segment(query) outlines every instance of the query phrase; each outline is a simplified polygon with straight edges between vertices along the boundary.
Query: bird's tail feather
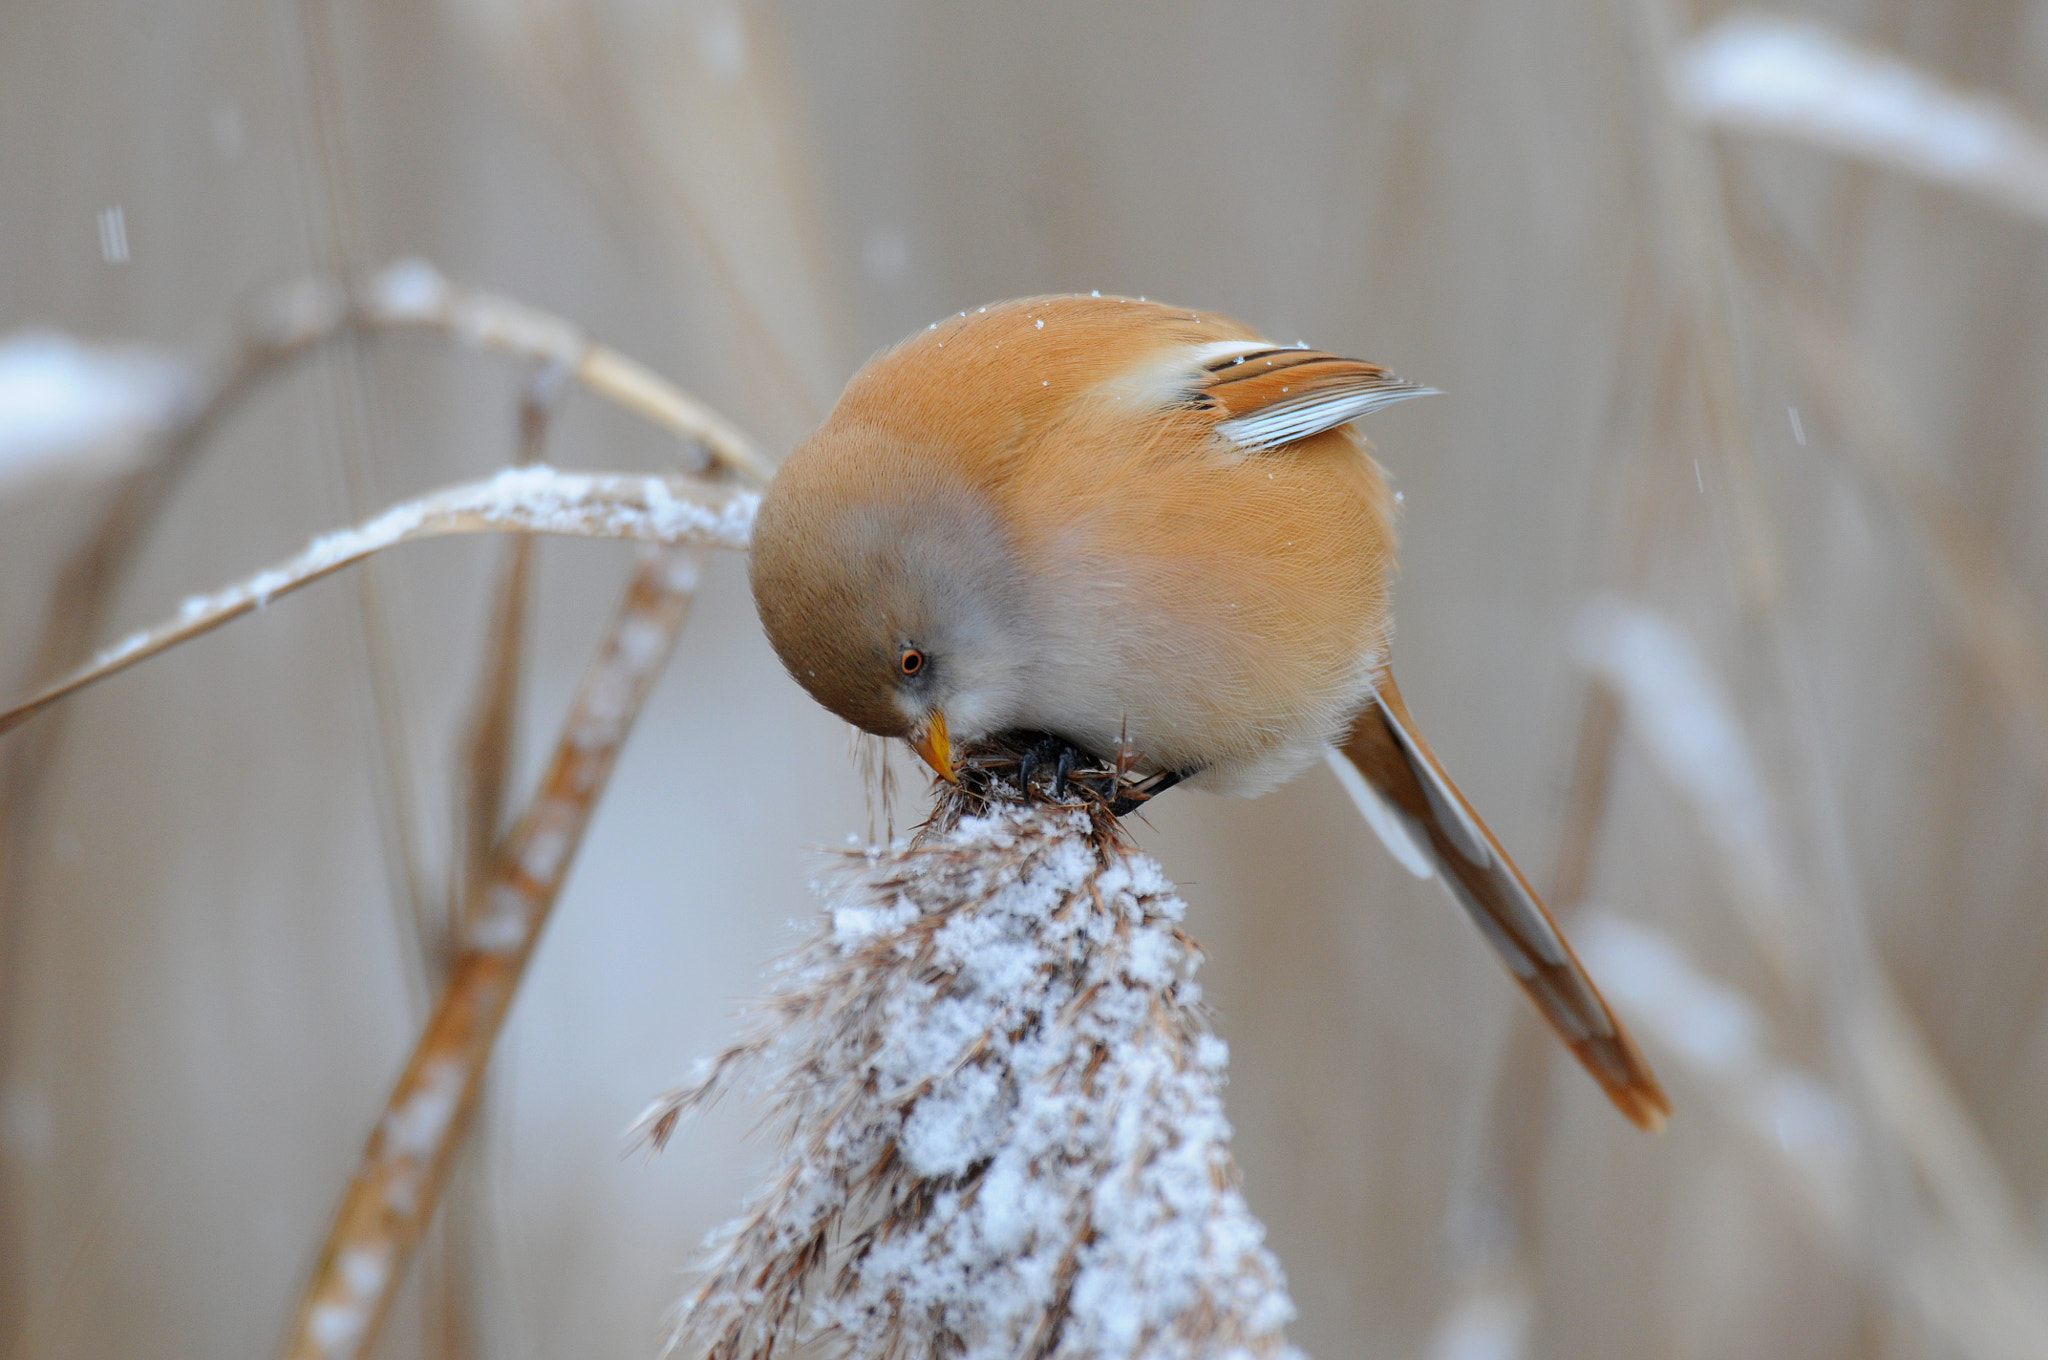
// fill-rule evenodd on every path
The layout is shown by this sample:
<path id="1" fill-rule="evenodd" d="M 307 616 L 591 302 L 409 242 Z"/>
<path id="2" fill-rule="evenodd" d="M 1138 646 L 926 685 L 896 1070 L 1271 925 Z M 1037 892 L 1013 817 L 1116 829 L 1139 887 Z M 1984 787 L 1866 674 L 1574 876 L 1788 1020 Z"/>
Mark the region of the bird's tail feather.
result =
<path id="1" fill-rule="evenodd" d="M 1535 892 L 1447 775 L 1413 723 L 1391 675 L 1385 675 L 1375 700 L 1365 705 L 1340 751 L 1362 778 L 1362 786 L 1344 780 L 1361 809 L 1397 858 L 1414 872 L 1429 868 L 1464 908 L 1547 1021 L 1626 1116 L 1643 1129 L 1658 1130 L 1670 1112 L 1669 1101 L 1632 1039 L 1602 998 Z"/>

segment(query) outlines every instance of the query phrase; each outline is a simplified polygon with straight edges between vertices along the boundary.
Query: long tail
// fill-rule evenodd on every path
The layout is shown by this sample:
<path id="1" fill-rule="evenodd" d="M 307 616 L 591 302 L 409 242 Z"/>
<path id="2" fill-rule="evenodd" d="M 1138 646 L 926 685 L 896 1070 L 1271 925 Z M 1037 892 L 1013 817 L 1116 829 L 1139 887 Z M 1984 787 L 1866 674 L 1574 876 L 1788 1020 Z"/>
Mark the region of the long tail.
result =
<path id="1" fill-rule="evenodd" d="M 1625 1115 L 1644 1130 L 1659 1130 L 1670 1112 L 1670 1102 L 1631 1038 L 1598 992 L 1548 912 L 1503 848 L 1459 792 L 1419 733 L 1389 673 L 1354 724 L 1340 751 L 1364 781 L 1344 780 L 1366 817 L 1399 860 L 1419 876 L 1436 876 L 1471 917 L 1541 1013 Z M 1350 772 L 1333 759 L 1340 777 Z"/>

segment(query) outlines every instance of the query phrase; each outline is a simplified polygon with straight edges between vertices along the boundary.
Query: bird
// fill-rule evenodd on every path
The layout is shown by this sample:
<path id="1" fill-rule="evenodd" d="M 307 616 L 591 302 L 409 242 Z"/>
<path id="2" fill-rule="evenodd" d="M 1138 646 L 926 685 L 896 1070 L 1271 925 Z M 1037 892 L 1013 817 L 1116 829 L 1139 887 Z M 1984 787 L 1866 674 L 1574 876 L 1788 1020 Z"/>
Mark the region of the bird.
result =
<path id="1" fill-rule="evenodd" d="M 1003 733 L 1044 733 L 1077 753 L 1131 760 L 1144 772 L 1222 794 L 1258 795 L 1325 758 L 1398 861 L 1449 890 L 1540 1012 L 1621 1111 L 1641 1128 L 1661 1128 L 1671 1105 L 1645 1058 L 1598 991 L 1539 897 L 1423 739 L 1389 668 L 1398 507 L 1385 473 L 1353 422 L 1388 404 L 1430 392 L 1374 364 L 1307 347 L 1277 345 L 1226 315 L 1093 292 L 1000 301 L 936 321 L 863 365 L 820 425 L 785 457 L 763 496 L 754 526 L 748 575 L 764 632 L 788 672 L 821 705 L 867 733 L 906 740 L 942 779 L 957 780 L 957 751 Z"/>

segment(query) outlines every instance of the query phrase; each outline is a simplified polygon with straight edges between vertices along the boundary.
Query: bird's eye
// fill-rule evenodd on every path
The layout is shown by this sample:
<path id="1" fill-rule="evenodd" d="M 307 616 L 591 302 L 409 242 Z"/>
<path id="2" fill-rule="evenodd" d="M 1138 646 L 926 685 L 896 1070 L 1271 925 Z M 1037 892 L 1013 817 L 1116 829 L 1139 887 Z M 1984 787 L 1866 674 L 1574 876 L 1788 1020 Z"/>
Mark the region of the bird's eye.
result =
<path id="1" fill-rule="evenodd" d="M 913 647 L 904 650 L 899 659 L 899 669 L 904 676 L 915 676 L 923 670 L 926 664 L 926 656 L 918 649 Z"/>

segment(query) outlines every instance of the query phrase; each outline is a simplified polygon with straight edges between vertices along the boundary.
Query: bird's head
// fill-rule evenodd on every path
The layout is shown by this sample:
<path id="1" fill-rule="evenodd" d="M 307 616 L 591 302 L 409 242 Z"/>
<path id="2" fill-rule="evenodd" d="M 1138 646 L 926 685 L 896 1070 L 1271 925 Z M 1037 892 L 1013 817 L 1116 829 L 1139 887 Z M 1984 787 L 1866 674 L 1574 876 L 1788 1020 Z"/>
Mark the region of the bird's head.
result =
<path id="1" fill-rule="evenodd" d="M 830 421 L 788 457 L 765 496 L 753 532 L 750 575 L 759 615 L 773 647 L 794 678 L 825 707 L 868 733 L 906 739 L 941 776 L 955 779 L 954 747 L 1010 725 L 1026 691 L 1028 609 L 1012 554 L 994 509 L 964 483 L 949 481 L 928 457 L 910 457 L 898 436 Z"/>

